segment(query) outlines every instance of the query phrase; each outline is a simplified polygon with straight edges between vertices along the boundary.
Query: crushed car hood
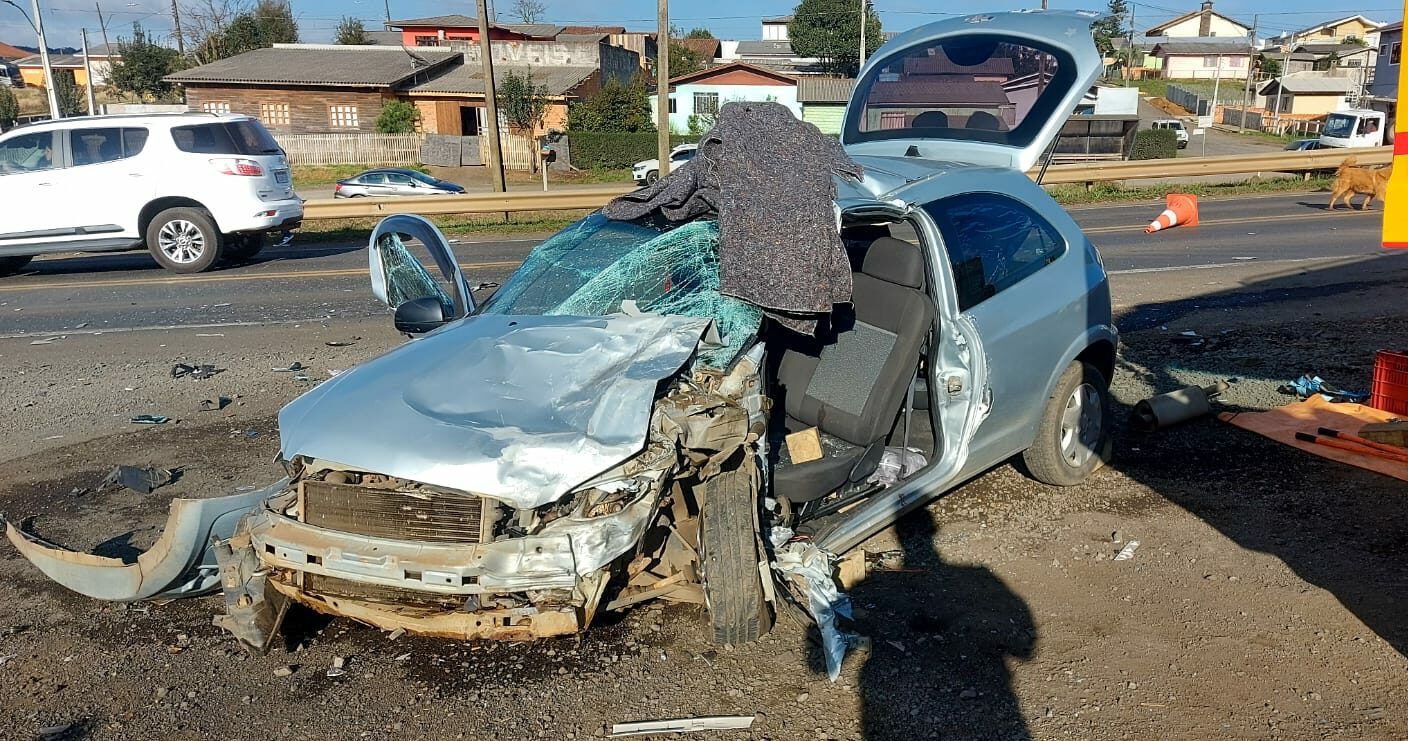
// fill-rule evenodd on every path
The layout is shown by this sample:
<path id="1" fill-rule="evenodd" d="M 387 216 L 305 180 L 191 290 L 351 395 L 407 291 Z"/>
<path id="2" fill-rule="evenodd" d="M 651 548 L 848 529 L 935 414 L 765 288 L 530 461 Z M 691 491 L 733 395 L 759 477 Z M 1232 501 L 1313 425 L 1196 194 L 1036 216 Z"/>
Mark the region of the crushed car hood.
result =
<path id="1" fill-rule="evenodd" d="M 557 500 L 573 488 L 639 452 L 645 443 L 657 387 L 685 365 L 711 324 L 709 319 L 657 315 L 592 317 L 479 315 L 464 319 L 334 377 L 285 406 L 279 416 L 283 455 L 323 459 L 353 468 L 492 497 L 517 508 L 533 508 Z"/>

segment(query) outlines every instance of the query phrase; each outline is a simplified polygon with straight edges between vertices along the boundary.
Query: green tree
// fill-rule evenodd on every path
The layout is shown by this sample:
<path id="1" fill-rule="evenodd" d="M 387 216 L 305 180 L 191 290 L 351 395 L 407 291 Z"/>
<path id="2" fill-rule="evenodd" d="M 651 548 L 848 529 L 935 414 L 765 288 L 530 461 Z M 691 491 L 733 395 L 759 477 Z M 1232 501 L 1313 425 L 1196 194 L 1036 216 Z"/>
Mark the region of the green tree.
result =
<path id="1" fill-rule="evenodd" d="M 1091 28 L 1097 47 L 1103 55 L 1109 55 L 1115 50 L 1113 39 L 1124 37 L 1126 33 L 1126 21 L 1128 14 L 1128 8 L 1126 0 L 1109 0 L 1106 13 L 1092 23 Z"/>
<path id="2" fill-rule="evenodd" d="M 695 27 L 685 34 L 684 38 L 689 39 L 713 39 L 716 37 L 707 28 L 699 27 Z"/>
<path id="3" fill-rule="evenodd" d="M 404 101 L 391 101 L 384 105 L 381 113 L 375 123 L 376 132 L 384 134 L 405 134 L 414 132 L 416 123 L 420 116 L 419 112 L 412 103 Z"/>
<path id="4" fill-rule="evenodd" d="M 299 39 L 298 27 L 289 0 L 259 0 L 252 13 L 261 33 L 266 46 L 278 43 L 297 43 Z"/>
<path id="5" fill-rule="evenodd" d="M 515 0 L 512 11 L 519 19 L 523 24 L 535 24 L 541 21 L 546 11 L 546 4 L 541 0 Z"/>
<path id="6" fill-rule="evenodd" d="M 5 130 L 14 126 L 18 118 L 20 112 L 18 99 L 8 86 L 0 88 L 0 130 Z"/>
<path id="7" fill-rule="evenodd" d="M 54 70 L 54 76 L 55 91 L 61 116 L 68 117 L 82 115 L 87 113 L 86 101 L 83 93 L 76 84 L 74 71 L 68 70 Z"/>
<path id="8" fill-rule="evenodd" d="M 549 104 L 549 94 L 545 85 L 535 85 L 531 69 L 524 75 L 509 71 L 498 84 L 496 90 L 496 99 L 498 110 L 510 127 L 519 131 L 533 133 L 542 122 Z"/>
<path id="9" fill-rule="evenodd" d="M 194 44 L 196 60 L 204 64 L 280 43 L 295 43 L 299 41 L 298 28 L 288 0 L 260 0 L 253 7 L 231 16 L 213 14 L 200 20 L 204 35 Z M 234 6 L 248 8 L 246 4 Z"/>
<path id="10" fill-rule="evenodd" d="M 109 83 L 118 90 L 135 96 L 142 101 L 168 100 L 174 93 L 174 87 L 163 78 L 180 69 L 180 55 L 176 50 L 153 43 L 140 24 L 134 22 L 132 38 L 128 40 L 119 39 L 118 47 L 121 59 L 113 64 L 109 76 Z"/>
<path id="11" fill-rule="evenodd" d="M 608 132 L 652 132 L 656 130 L 652 118 L 647 90 L 643 78 L 638 76 L 625 86 L 615 79 L 610 80 L 594 95 L 571 105 L 569 109 L 568 128 L 573 131 Z"/>
<path id="12" fill-rule="evenodd" d="M 861 12 L 854 0 L 801 0 L 794 10 L 792 20 L 789 24 L 789 34 L 793 50 L 798 56 L 819 58 L 825 71 L 852 77 L 857 74 L 859 67 L 859 52 L 861 29 Z M 882 29 L 879 17 L 867 2 L 864 10 L 867 57 L 882 45 Z"/>
<path id="13" fill-rule="evenodd" d="M 367 33 L 363 23 L 360 19 L 344 16 L 339 23 L 335 35 L 335 43 L 341 45 L 366 45 L 374 43 Z"/>
<path id="14" fill-rule="evenodd" d="M 1265 77 L 1278 77 L 1281 73 L 1281 66 L 1280 61 L 1273 56 L 1269 56 L 1261 53 L 1257 58 L 1257 68 Z"/>

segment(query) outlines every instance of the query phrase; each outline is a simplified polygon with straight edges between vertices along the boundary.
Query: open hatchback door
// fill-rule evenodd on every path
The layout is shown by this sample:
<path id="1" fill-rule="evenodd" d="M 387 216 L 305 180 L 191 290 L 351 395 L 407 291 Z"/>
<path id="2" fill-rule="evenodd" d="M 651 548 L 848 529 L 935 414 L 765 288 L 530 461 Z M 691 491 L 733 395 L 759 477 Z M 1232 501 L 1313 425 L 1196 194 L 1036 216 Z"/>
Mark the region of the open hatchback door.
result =
<path id="1" fill-rule="evenodd" d="M 898 36 L 877 51 L 863 69 L 845 115 L 842 143 L 852 156 L 904 157 L 1026 170 L 1034 166 L 1102 71 L 1102 59 L 1095 46 L 1089 28 L 1097 13 L 1044 11 L 1027 13 L 977 14 L 923 26 Z"/>

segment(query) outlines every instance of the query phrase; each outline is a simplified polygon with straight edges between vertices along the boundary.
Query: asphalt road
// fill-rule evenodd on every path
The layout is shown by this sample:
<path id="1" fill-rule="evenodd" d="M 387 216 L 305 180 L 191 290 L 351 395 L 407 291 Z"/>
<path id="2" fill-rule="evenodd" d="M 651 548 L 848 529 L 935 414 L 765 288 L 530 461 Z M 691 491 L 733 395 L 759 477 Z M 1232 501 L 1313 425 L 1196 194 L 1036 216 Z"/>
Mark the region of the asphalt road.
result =
<path id="1" fill-rule="evenodd" d="M 354 319 L 384 316 L 385 309 L 370 297 L 363 244 L 300 244 L 269 249 L 253 263 L 188 277 L 161 271 L 146 252 L 50 257 L 35 260 L 24 274 L 0 279 L 0 338 L 73 332 L 90 333 L 145 327 L 188 327 L 291 323 L 331 318 Z M 1200 226 L 1147 235 L 1141 230 L 1163 207 L 1151 202 L 1071 209 L 1073 215 L 1098 247 L 1115 284 L 1117 305 L 1138 305 L 1141 291 L 1184 281 L 1206 282 L 1210 276 L 1239 271 L 1293 266 L 1331 259 L 1351 260 L 1379 255 L 1380 212 L 1325 212 L 1326 193 L 1307 193 L 1202 201 Z M 471 284 L 503 281 L 539 240 L 518 238 L 456 242 L 457 253 Z"/>

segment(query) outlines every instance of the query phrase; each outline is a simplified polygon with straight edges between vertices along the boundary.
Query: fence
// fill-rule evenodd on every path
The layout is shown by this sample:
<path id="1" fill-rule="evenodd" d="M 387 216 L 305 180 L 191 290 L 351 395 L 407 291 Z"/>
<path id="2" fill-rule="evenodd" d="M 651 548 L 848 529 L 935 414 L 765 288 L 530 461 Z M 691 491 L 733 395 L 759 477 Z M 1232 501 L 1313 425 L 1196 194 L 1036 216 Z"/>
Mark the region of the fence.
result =
<path id="1" fill-rule="evenodd" d="M 1393 147 L 1348 150 L 1279 151 L 1266 154 L 1118 162 L 1105 162 L 1051 166 L 1043 179 L 1044 184 L 1074 184 L 1156 178 L 1268 172 L 1304 172 L 1334 168 L 1352 151 L 1362 165 L 1391 164 Z M 600 208 L 612 198 L 634 190 L 634 186 L 624 184 L 591 189 L 573 189 L 547 193 L 519 192 L 439 196 L 309 200 L 305 206 L 304 219 L 308 221 L 337 218 L 379 217 L 397 213 L 442 214 L 519 212 L 564 210 L 576 211 Z"/>
<path id="2" fill-rule="evenodd" d="M 360 165 L 373 166 L 414 164 L 420 161 L 420 150 L 423 138 L 421 134 L 368 134 L 315 134 L 285 135 L 276 137 L 288 156 L 290 163 L 296 165 Z"/>
<path id="3" fill-rule="evenodd" d="M 1274 113 L 1262 110 L 1247 110 L 1245 128 L 1272 133 L 1309 138 L 1318 137 L 1325 126 L 1321 120 L 1311 120 L 1283 118 L 1278 122 Z M 1223 106 L 1220 110 L 1219 122 L 1223 124 L 1242 127 L 1242 109 Z"/>
<path id="4" fill-rule="evenodd" d="M 1167 84 L 1165 98 L 1179 106 L 1197 115 L 1211 115 L 1214 102 L 1210 99 L 1211 93 L 1205 90 L 1199 91 L 1182 87 L 1175 84 Z M 1230 78 L 1225 80 L 1217 92 L 1216 105 L 1221 107 L 1240 106 L 1245 96 L 1245 79 Z"/>
<path id="5" fill-rule="evenodd" d="M 508 170 L 521 171 L 535 171 L 539 156 L 540 147 L 534 139 L 503 132 L 500 137 L 501 151 L 504 168 Z M 481 161 L 488 162 L 488 141 L 486 137 L 481 137 Z"/>

